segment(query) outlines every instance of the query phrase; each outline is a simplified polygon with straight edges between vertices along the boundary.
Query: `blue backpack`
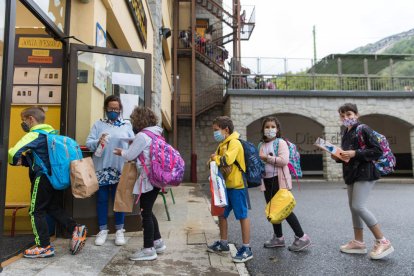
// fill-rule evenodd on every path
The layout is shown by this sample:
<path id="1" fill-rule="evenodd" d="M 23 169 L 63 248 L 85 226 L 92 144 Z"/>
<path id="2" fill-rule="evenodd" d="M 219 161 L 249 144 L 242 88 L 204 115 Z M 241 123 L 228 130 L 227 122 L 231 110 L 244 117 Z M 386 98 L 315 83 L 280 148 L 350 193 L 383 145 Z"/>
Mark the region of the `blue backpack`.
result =
<path id="1" fill-rule="evenodd" d="M 70 165 L 71 161 L 82 159 L 82 154 L 80 147 L 76 141 L 71 138 L 66 136 L 58 135 L 58 131 L 56 130 L 49 133 L 43 130 L 34 130 L 34 132 L 46 135 L 49 160 L 51 170 L 49 172 L 46 166 L 39 156 L 34 153 L 34 157 L 35 163 L 41 167 L 43 172 L 48 178 L 50 182 L 54 189 L 59 190 L 67 189 L 70 185 Z"/>
<path id="2" fill-rule="evenodd" d="M 244 150 L 244 155 L 246 168 L 246 172 L 244 172 L 244 176 L 247 183 L 247 187 L 250 188 L 257 187 L 261 185 L 261 180 L 265 170 L 264 167 L 264 163 L 261 161 L 258 150 L 255 145 L 250 142 L 241 139 L 237 139 L 241 142 L 241 144 Z M 235 161 L 235 165 L 243 172 L 243 171 L 237 161 Z"/>

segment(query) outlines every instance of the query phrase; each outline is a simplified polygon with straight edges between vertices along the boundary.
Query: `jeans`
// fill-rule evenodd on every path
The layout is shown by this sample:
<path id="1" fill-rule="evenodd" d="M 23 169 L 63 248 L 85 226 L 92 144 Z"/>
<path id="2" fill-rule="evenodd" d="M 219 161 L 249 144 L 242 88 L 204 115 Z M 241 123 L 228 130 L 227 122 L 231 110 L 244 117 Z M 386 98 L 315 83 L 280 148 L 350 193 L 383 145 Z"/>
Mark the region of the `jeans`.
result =
<path id="1" fill-rule="evenodd" d="M 100 186 L 97 195 L 97 212 L 99 228 L 101 230 L 107 230 L 108 228 L 107 224 L 108 216 L 108 206 L 109 194 L 111 194 L 112 203 L 114 202 L 116 190 L 117 188 L 117 184 L 111 185 Z M 116 230 L 123 229 L 124 225 L 124 221 L 125 215 L 123 212 L 114 212 L 115 220 L 115 226 Z"/>
<path id="2" fill-rule="evenodd" d="M 159 188 L 155 188 L 151 191 L 141 194 L 140 200 L 140 204 L 143 228 L 144 248 L 152 248 L 154 245 L 154 240 L 157 240 L 161 238 L 161 235 L 159 229 L 158 222 L 155 216 L 152 211 L 154 204 L 160 190 Z"/>

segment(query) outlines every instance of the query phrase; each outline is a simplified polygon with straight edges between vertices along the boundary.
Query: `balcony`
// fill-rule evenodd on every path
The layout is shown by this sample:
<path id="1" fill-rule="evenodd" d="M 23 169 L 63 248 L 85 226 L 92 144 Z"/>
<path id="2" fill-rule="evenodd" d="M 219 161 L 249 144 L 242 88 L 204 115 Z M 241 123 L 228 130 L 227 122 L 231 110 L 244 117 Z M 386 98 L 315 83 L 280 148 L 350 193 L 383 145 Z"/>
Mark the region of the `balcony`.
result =
<path id="1" fill-rule="evenodd" d="M 228 88 L 233 89 L 247 89 L 301 91 L 311 90 L 320 91 L 399 91 L 412 92 L 414 89 L 414 68 L 414 55 L 333 55 L 327 57 L 316 63 L 309 59 L 257 58 L 243 58 L 239 61 L 232 61 L 232 64 L 241 64 L 241 73 L 231 73 L 231 78 Z"/>

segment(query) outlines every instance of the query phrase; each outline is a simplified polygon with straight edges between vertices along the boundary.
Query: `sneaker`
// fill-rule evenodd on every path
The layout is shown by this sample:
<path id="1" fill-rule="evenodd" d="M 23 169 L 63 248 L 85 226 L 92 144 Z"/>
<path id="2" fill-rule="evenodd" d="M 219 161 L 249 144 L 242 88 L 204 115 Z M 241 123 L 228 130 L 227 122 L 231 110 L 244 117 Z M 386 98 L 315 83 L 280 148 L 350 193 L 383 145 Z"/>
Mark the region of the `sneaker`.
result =
<path id="1" fill-rule="evenodd" d="M 264 247 L 267 248 L 281 247 L 285 247 L 285 240 L 283 236 L 279 238 L 276 237 L 276 235 L 273 235 L 272 238 L 264 243 Z"/>
<path id="2" fill-rule="evenodd" d="M 295 236 L 295 239 L 291 246 L 288 247 L 289 250 L 292 251 L 296 252 L 301 251 L 305 249 L 311 245 L 311 241 L 308 235 L 307 234 L 303 234 L 305 235 L 301 238 L 299 238 Z"/>
<path id="3" fill-rule="evenodd" d="M 384 242 L 383 242 L 376 240 L 373 248 L 371 252 L 370 253 L 370 258 L 373 259 L 381 259 L 395 251 L 389 240 L 387 240 Z"/>
<path id="4" fill-rule="evenodd" d="M 160 239 L 160 240 L 154 242 L 154 247 L 155 249 L 157 254 L 162 254 L 166 249 L 167 248 L 163 240 Z"/>
<path id="5" fill-rule="evenodd" d="M 54 256 L 54 247 L 50 245 L 46 246 L 48 247 L 37 247 L 30 249 L 26 249 L 23 256 L 26 258 L 43 258 L 50 257 Z"/>
<path id="6" fill-rule="evenodd" d="M 253 255 L 250 247 L 246 247 L 242 246 L 237 252 L 235 256 L 233 258 L 233 262 L 240 263 L 242 263 L 247 261 L 253 258 Z"/>
<path id="7" fill-rule="evenodd" d="M 102 246 L 105 242 L 106 241 L 109 230 L 102 230 L 96 235 L 95 244 L 95 245 L 100 246 Z"/>
<path id="8" fill-rule="evenodd" d="M 124 235 L 125 229 L 120 229 L 116 231 L 115 238 L 115 244 L 119 246 L 125 245 L 126 243 Z"/>
<path id="9" fill-rule="evenodd" d="M 224 245 L 220 242 L 222 241 L 216 241 L 215 243 L 209 246 L 207 246 L 207 251 L 213 253 L 226 253 L 230 252 L 230 250 L 228 244 L 226 245 Z"/>
<path id="10" fill-rule="evenodd" d="M 73 255 L 77 254 L 83 247 L 85 244 L 87 232 L 87 227 L 84 225 L 76 225 L 73 232 L 71 241 L 71 245 L 70 250 L 72 254 Z"/>
<path id="11" fill-rule="evenodd" d="M 155 260 L 157 257 L 157 253 L 154 247 L 151 248 L 144 248 L 135 252 L 134 254 L 130 256 L 130 260 L 137 261 L 146 261 Z"/>
<path id="12" fill-rule="evenodd" d="M 355 240 L 353 240 L 344 245 L 340 246 L 340 251 L 344 253 L 353 254 L 366 254 L 367 252 L 366 246 L 364 242 L 360 242 Z"/>

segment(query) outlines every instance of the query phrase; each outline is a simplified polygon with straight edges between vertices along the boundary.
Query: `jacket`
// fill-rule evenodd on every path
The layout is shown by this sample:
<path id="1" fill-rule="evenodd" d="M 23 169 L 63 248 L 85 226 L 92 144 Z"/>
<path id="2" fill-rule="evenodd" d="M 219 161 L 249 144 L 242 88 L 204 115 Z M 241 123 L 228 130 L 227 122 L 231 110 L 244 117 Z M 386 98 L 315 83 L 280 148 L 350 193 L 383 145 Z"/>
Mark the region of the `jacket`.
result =
<path id="1" fill-rule="evenodd" d="M 133 191 L 133 194 L 139 194 L 148 192 L 153 190 L 154 188 L 150 182 L 146 173 L 137 157 L 142 153 L 145 161 L 145 164 L 149 171 L 151 170 L 150 147 L 152 143 L 152 140 L 149 136 L 142 132 L 139 132 L 135 137 L 132 143 L 128 149 L 123 149 L 121 154 L 123 158 L 129 161 L 136 161 L 137 168 L 140 173 L 138 178 L 135 183 Z M 156 126 L 152 126 L 143 129 L 148 130 L 157 135 L 161 136 L 163 131 L 162 127 Z"/>
<path id="2" fill-rule="evenodd" d="M 98 120 L 92 127 L 86 141 L 86 146 L 92 151 L 96 151 L 98 145 L 99 139 L 103 133 L 109 134 L 109 140 L 105 146 L 104 150 L 101 157 L 98 157 L 94 155 L 92 157 L 95 169 L 97 172 L 107 168 L 110 168 L 118 170 L 121 173 L 124 163 L 124 159 L 121 157 L 113 154 L 113 150 L 116 148 L 128 149 L 128 139 L 133 140 L 135 135 L 133 132 L 132 127 L 129 121 L 119 120 L 118 119 L 117 124 L 112 124 L 104 120 Z"/>
<path id="3" fill-rule="evenodd" d="M 269 154 L 266 151 L 266 145 L 271 142 L 273 147 L 272 146 L 273 152 L 276 148 L 275 144 L 278 140 L 278 152 L 274 152 L 274 156 L 268 156 L 268 163 L 276 166 L 279 186 L 279 189 L 292 189 L 292 181 L 290 172 L 288 167 L 289 159 L 289 149 L 287 144 L 285 140 L 281 139 L 276 139 L 266 143 L 259 144 L 259 151 L 266 153 L 264 154 Z"/>
<path id="4" fill-rule="evenodd" d="M 53 127 L 47 124 L 39 124 L 32 127 L 29 132 L 22 137 L 15 145 L 15 146 L 9 149 L 8 154 L 8 163 L 11 165 L 17 165 L 20 158 L 22 161 L 21 165 L 29 167 L 29 179 L 33 182 L 35 178 L 41 174 L 41 167 L 34 163 L 34 158 L 32 153 L 35 152 L 43 162 L 48 170 L 50 171 L 51 168 L 48 154 L 47 139 L 46 135 L 33 131 L 36 130 L 42 130 L 48 132 L 48 133 L 54 131 Z"/>
<path id="5" fill-rule="evenodd" d="M 244 173 L 246 171 L 246 167 L 244 157 L 244 151 L 242 146 L 239 140 L 240 134 L 236 132 L 234 132 L 220 143 L 218 147 L 216 152 L 217 154 L 214 160 L 217 164 L 219 168 L 227 166 L 231 166 L 231 171 L 228 175 L 224 175 L 227 188 L 242 189 L 244 188 L 244 183 L 242 173 L 234 162 L 237 161 Z"/>
<path id="6" fill-rule="evenodd" d="M 361 149 L 358 140 L 356 129 L 360 123 L 358 123 L 349 130 L 346 128 L 343 134 L 342 139 L 341 146 L 343 150 L 356 150 L 355 156 L 347 163 L 342 161 L 343 167 L 343 176 L 345 183 L 349 185 L 359 181 L 372 181 L 380 179 L 380 172 L 377 170 L 373 161 L 377 160 L 382 154 L 382 150 L 377 140 L 376 140 L 372 129 L 365 125 L 361 128 L 366 147 L 364 150 Z"/>

